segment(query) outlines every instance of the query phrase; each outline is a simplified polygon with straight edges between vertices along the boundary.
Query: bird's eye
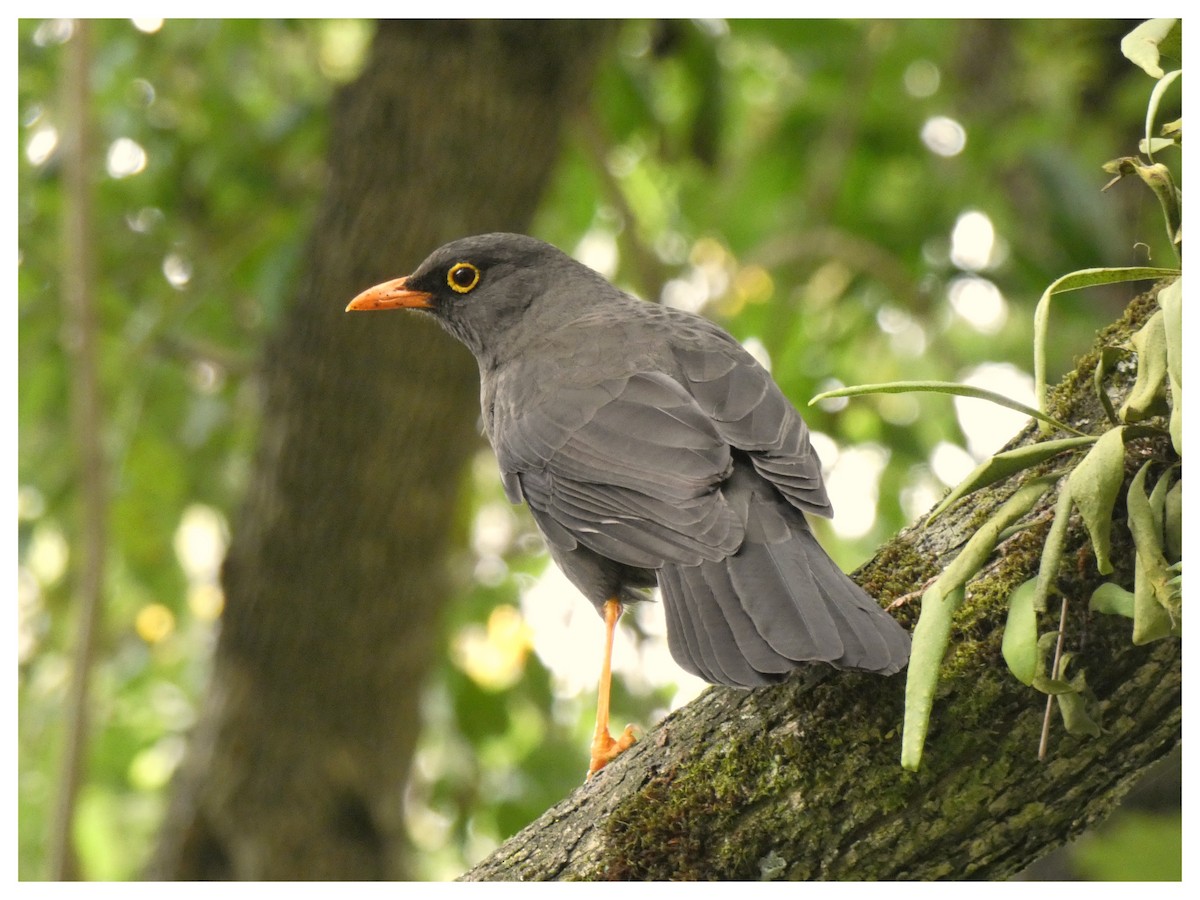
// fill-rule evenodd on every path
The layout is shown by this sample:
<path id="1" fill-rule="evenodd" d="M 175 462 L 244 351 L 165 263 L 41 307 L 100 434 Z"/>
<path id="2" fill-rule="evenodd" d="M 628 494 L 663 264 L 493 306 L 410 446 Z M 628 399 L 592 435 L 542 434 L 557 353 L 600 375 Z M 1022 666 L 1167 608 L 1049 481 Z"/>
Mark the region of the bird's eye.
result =
<path id="1" fill-rule="evenodd" d="M 459 262 L 454 265 L 448 270 L 447 279 L 449 286 L 456 292 L 465 294 L 475 288 L 480 280 L 481 274 L 479 269 L 471 263 Z"/>

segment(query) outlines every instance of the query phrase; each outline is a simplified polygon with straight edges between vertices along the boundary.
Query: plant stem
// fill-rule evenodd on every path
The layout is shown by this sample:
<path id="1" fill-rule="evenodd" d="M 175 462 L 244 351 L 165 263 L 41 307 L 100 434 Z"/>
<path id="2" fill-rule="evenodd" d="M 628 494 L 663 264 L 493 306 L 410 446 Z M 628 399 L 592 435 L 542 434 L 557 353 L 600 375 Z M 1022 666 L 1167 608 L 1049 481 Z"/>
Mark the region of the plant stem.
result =
<path id="1" fill-rule="evenodd" d="M 1054 658 L 1050 676 L 1053 681 L 1059 678 L 1059 669 L 1064 643 L 1067 614 L 1067 597 L 1063 596 L 1061 605 L 1060 620 Z M 1047 753 L 1049 731 L 1055 697 L 1052 693 L 1048 695 L 1039 746 L 1038 757 L 1039 761 L 1044 761 Z"/>

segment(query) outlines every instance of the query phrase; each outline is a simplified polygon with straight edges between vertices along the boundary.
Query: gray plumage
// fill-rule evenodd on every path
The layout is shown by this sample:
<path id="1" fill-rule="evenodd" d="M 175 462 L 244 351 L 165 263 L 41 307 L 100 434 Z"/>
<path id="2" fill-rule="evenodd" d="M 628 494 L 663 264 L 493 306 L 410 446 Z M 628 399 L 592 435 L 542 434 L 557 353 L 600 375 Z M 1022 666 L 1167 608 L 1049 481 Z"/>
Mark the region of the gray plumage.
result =
<path id="1" fill-rule="evenodd" d="M 599 610 L 609 598 L 635 603 L 655 581 L 661 588 L 671 654 L 684 669 L 714 683 L 747 687 L 773 683 L 803 662 L 822 661 L 840 668 L 892 674 L 908 662 L 908 634 L 828 558 L 812 534 L 804 514 L 832 515 L 806 425 L 765 370 L 728 334 L 702 317 L 637 300 L 552 246 L 522 235 L 490 234 L 457 240 L 435 251 L 405 282 L 406 289 L 430 295 L 422 305 L 473 352 L 480 366 L 482 411 L 508 499 L 527 503 L 556 563 Z M 467 290 L 455 289 L 447 275 L 460 262 L 478 269 L 478 282 Z"/>

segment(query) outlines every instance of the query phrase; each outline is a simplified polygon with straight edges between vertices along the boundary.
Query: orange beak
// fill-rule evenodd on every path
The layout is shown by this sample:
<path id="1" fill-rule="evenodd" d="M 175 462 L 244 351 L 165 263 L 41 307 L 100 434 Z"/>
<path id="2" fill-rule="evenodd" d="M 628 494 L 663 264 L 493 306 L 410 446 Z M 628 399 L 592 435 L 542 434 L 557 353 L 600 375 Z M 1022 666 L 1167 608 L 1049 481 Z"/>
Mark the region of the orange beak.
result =
<path id="1" fill-rule="evenodd" d="M 407 278 L 403 277 L 379 284 L 360 293 L 346 306 L 346 311 L 374 310 L 404 308 L 429 309 L 432 305 L 432 295 L 426 292 L 411 290 L 407 287 Z"/>

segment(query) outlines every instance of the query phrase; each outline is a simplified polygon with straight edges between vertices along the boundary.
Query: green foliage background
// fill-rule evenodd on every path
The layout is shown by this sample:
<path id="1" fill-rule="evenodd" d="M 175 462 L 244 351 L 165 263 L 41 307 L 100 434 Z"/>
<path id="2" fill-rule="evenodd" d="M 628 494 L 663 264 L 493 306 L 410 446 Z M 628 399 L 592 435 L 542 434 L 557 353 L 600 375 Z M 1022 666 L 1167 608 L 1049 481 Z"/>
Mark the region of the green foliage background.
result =
<path id="1" fill-rule="evenodd" d="M 928 461 L 939 442 L 967 443 L 952 406 L 945 398 L 878 396 L 840 407 L 803 407 L 834 375 L 843 385 L 919 379 L 956 380 L 983 361 L 1008 362 L 1029 372 L 1033 305 L 1048 282 L 1080 267 L 1170 263 L 1158 205 L 1128 179 L 1102 195 L 1102 162 L 1135 151 L 1152 81 L 1119 54 L 1129 22 L 806 21 L 632 22 L 623 28 L 570 139 L 533 231 L 550 242 L 615 259 L 614 279 L 645 297 L 693 297 L 740 338 L 761 341 L 779 382 L 814 427 L 844 447 L 867 444 L 886 449 L 874 525 L 859 538 L 835 543 L 838 560 L 851 567 L 923 509 L 903 499 L 943 489 Z M 326 110 L 333 89 L 356 74 L 373 28 L 360 21 L 168 21 L 155 29 L 116 19 L 94 25 L 93 112 L 101 148 L 130 137 L 146 152 L 145 169 L 127 177 L 97 176 L 97 292 L 111 500 L 106 607 L 94 683 L 94 730 L 76 835 L 86 878 L 134 878 L 148 850 L 201 691 L 220 610 L 213 572 L 184 571 L 175 544 L 187 510 L 229 520 L 247 477 L 258 415 L 253 361 L 290 295 L 324 173 Z M 67 680 L 78 491 L 70 451 L 61 304 L 60 169 L 45 129 L 63 127 L 59 91 L 67 26 L 50 20 L 19 23 L 19 861 L 21 878 L 41 878 Z M 593 697 L 563 695 L 539 657 L 488 616 L 500 604 L 520 609 L 521 590 L 548 564 L 523 515 L 482 580 L 479 546 L 459 560 L 464 588 L 447 616 L 446 662 L 426 689 L 426 725 L 410 795 L 414 839 L 426 877 L 449 877 L 567 793 L 579 780 Z M 1134 291 L 1118 287 L 1059 304 L 1050 355 L 1055 378 Z M 1119 843 L 1138 848 L 1138 877 L 1179 877 L 1178 817 L 1149 820 L 1153 840 L 1121 834 Z M 980 331 L 948 302 L 950 284 L 964 275 L 988 279 L 1005 298 L 1003 328 Z M 995 227 L 997 250 L 977 271 L 964 271 L 951 256 L 954 224 L 968 210 L 982 211 Z M 652 723 L 670 702 L 670 685 L 617 684 L 616 718 Z M 453 649 L 479 633 L 506 646 L 515 661 L 505 677 L 481 680 Z M 470 535 L 480 513 L 505 502 L 486 459 L 477 466 L 461 527 Z M 960 123 L 966 143 L 954 156 L 931 152 L 920 135 L 938 115 Z M 1124 875 L 1097 836 L 1076 859 L 1076 872 L 1108 879 Z M 396 260 L 397 275 L 419 261 Z"/>

